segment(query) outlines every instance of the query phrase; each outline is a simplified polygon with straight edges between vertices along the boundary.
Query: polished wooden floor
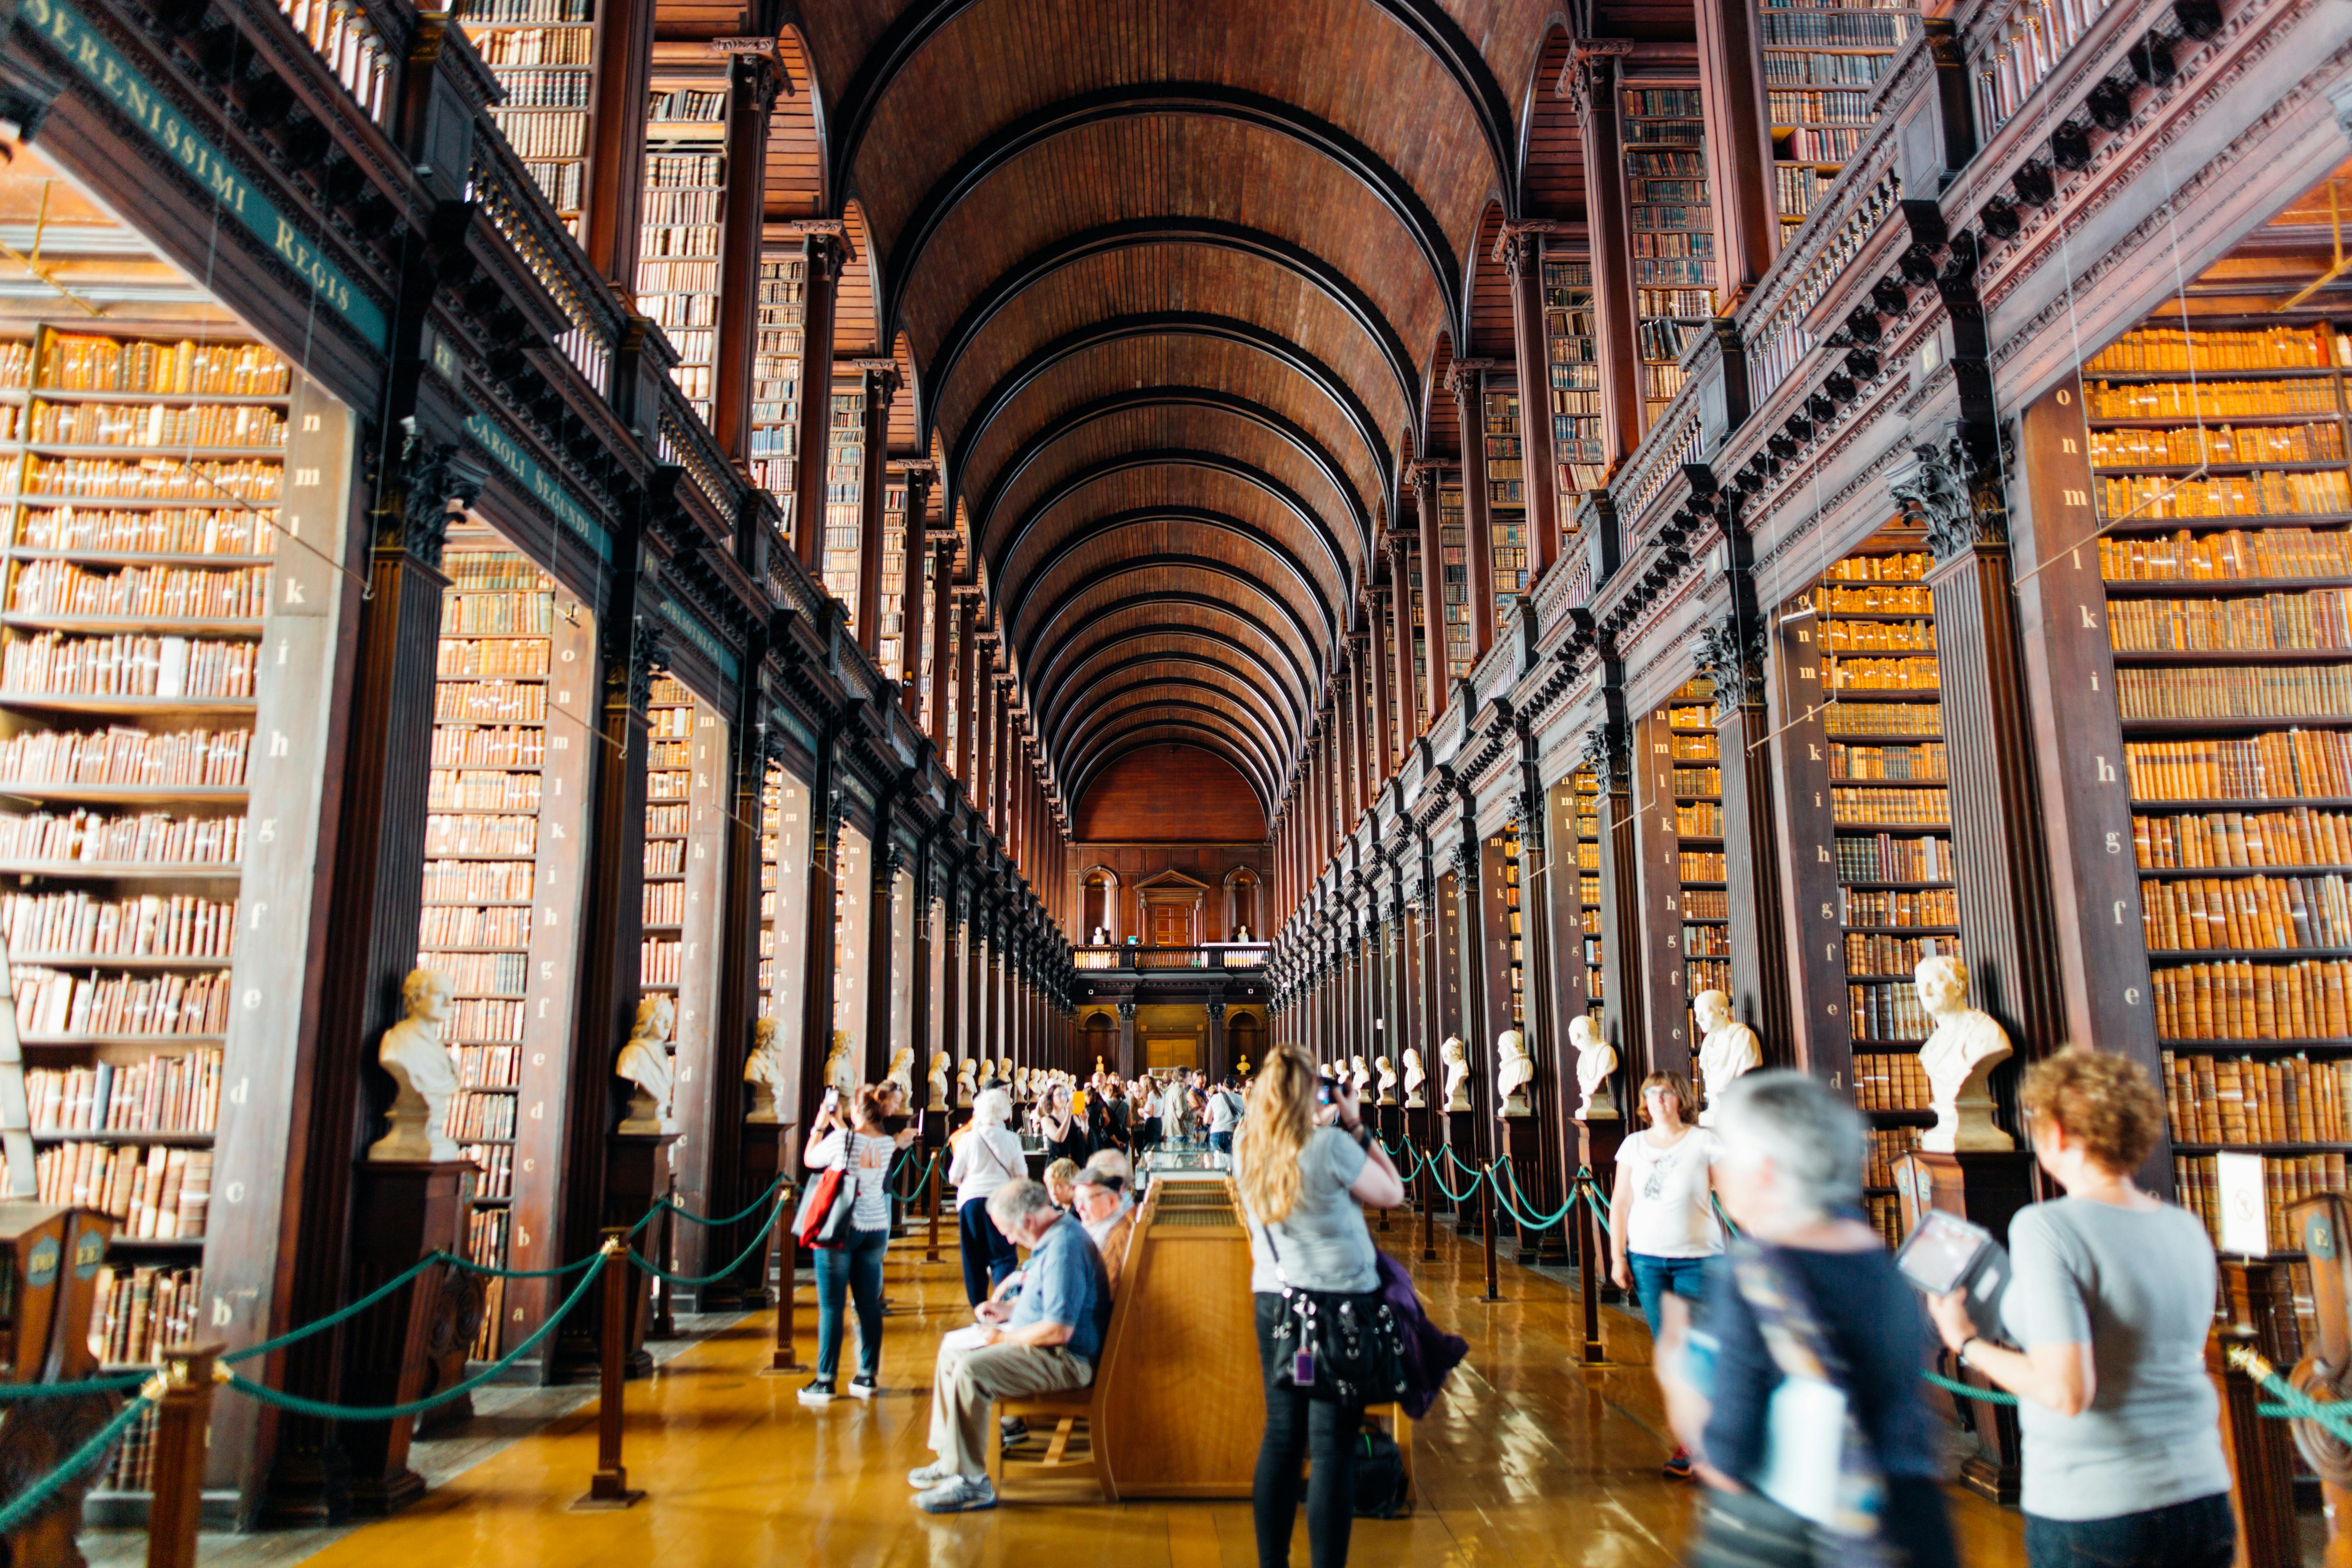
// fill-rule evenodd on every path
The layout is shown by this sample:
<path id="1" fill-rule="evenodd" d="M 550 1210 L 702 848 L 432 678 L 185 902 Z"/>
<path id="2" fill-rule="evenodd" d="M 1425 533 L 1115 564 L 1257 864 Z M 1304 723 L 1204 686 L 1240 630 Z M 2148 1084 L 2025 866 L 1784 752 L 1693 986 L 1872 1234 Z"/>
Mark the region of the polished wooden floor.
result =
<path id="1" fill-rule="evenodd" d="M 623 1512 L 570 1512 L 594 1465 L 593 1406 L 472 1468 L 400 1516 L 357 1531 L 309 1562 L 335 1568 L 478 1568 L 532 1562 L 616 1568 L 738 1568 L 746 1563 L 979 1565 L 1034 1568 L 1202 1568 L 1255 1563 L 1246 1503 L 1099 1503 L 1088 1487 L 1072 1489 L 1068 1501 L 1015 1501 L 978 1515 L 934 1519 L 911 1509 L 903 1472 L 924 1461 L 929 1373 L 939 1334 L 967 1319 L 950 1234 L 940 1264 L 924 1265 L 919 1245 L 892 1253 L 883 1397 L 806 1410 L 793 1397 L 803 1379 L 758 1377 L 774 1327 L 765 1312 L 684 1352 L 628 1390 L 625 1455 L 631 1485 L 646 1489 L 646 1500 Z M 1351 1559 L 1356 1563 L 1445 1565 L 1565 1563 L 1594 1568 L 1659 1568 L 1676 1561 L 1692 1491 L 1659 1478 L 1663 1424 L 1639 1319 L 1612 1310 L 1607 1332 L 1622 1368 L 1587 1373 L 1573 1363 L 1572 1300 L 1559 1283 L 1504 1263 L 1501 1304 L 1482 1303 L 1483 1255 L 1439 1227 L 1440 1261 L 1412 1265 L 1433 1315 L 1471 1341 L 1471 1356 L 1418 1432 L 1419 1507 L 1407 1521 L 1357 1521 Z M 1974 1568 L 2011 1568 L 2022 1561 L 2017 1517 L 1955 1493 L 1964 1560 Z M 1407 1259 L 1417 1238 L 1401 1219 L 1381 1244 Z M 802 1358 L 814 1356 L 814 1318 L 803 1286 Z M 1302 1522 L 1292 1558 L 1307 1560 Z"/>

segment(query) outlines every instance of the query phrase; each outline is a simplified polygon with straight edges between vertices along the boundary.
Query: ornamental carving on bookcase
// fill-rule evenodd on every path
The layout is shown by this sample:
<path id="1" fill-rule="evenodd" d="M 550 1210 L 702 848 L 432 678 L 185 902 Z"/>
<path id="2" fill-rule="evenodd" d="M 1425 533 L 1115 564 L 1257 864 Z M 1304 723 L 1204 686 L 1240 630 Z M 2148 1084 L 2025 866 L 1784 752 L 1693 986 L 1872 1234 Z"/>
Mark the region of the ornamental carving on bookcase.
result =
<path id="1" fill-rule="evenodd" d="M 1766 701 L 1764 663 L 1767 634 L 1760 620 L 1746 626 L 1736 614 L 1721 621 L 1702 624 L 1696 631 L 1696 661 L 1698 670 L 1709 678 L 1714 687 L 1717 720 L 1732 715 L 1741 705 L 1760 708 Z"/>
<path id="2" fill-rule="evenodd" d="M 604 664 L 604 679 L 608 705 L 615 697 L 625 697 L 630 711 L 643 715 L 648 710 L 655 668 L 663 660 L 663 634 L 641 613 L 631 617 L 628 645 L 625 650 L 617 646 L 608 647 Z"/>
<path id="3" fill-rule="evenodd" d="M 1966 432 L 1957 427 L 1948 430 L 1941 439 L 1914 447 L 1907 470 L 1893 479 L 1891 494 L 1904 519 L 1923 527 L 1930 553 L 1941 563 L 1979 545 L 2005 545 L 2008 538 L 2008 517 L 1997 438 L 1971 440 Z"/>
<path id="4" fill-rule="evenodd" d="M 1591 772 L 1601 784 L 1603 793 L 1622 793 L 1631 789 L 1631 749 L 1615 724 L 1603 721 L 1585 731 L 1581 752 L 1583 768 Z"/>
<path id="5" fill-rule="evenodd" d="M 404 551 L 436 571 L 441 567 L 450 518 L 450 504 L 469 505 L 478 495 L 487 476 L 478 464 L 461 457 L 459 446 L 417 434 L 413 417 L 403 421 L 404 431 L 394 482 L 387 488 L 376 519 L 376 545 L 379 550 Z"/>

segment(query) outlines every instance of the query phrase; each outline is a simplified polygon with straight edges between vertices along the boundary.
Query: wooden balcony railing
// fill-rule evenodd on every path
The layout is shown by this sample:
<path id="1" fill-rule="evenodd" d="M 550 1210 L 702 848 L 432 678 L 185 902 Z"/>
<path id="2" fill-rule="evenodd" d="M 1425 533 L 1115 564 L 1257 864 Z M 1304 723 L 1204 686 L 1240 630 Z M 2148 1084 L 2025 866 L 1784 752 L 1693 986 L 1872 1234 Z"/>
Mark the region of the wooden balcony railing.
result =
<path id="1" fill-rule="evenodd" d="M 1266 963 L 1271 944 L 1254 942 L 1201 944 L 1196 946 L 1085 945 L 1073 949 L 1076 968 L 1082 970 L 1134 972 L 1261 969 Z"/>

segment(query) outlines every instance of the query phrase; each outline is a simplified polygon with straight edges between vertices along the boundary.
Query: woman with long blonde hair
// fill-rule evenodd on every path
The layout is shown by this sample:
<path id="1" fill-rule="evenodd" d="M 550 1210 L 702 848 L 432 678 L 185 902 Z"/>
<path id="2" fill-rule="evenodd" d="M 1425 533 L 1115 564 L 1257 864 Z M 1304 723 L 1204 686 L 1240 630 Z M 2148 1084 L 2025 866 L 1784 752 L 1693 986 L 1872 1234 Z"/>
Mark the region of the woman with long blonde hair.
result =
<path id="1" fill-rule="evenodd" d="M 1266 1404 L 1265 1430 L 1255 1473 L 1253 1505 L 1261 1568 L 1285 1568 L 1301 1489 L 1302 1464 L 1312 1453 L 1312 1477 L 1306 1488 L 1313 1568 L 1338 1568 L 1345 1563 L 1352 1518 L 1352 1456 L 1363 1406 L 1315 1397 L 1312 1385 L 1299 1386 L 1286 1341 L 1277 1348 L 1286 1289 L 1360 1294 L 1378 1289 L 1376 1255 L 1361 1206 L 1393 1208 L 1405 1201 L 1402 1183 L 1381 1144 L 1362 1123 L 1355 1096 L 1345 1084 L 1333 1084 L 1326 1105 L 1317 1068 L 1304 1048 L 1286 1045 L 1272 1049 L 1251 1083 L 1234 1149 L 1235 1178 L 1252 1239 L 1252 1282 Z"/>

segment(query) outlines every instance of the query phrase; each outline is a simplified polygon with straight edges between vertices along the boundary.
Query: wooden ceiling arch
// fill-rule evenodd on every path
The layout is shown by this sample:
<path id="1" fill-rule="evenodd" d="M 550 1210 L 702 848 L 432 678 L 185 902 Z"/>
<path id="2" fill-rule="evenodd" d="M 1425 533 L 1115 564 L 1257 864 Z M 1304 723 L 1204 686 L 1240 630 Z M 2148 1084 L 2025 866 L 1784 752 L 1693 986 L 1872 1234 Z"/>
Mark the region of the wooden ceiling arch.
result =
<path id="1" fill-rule="evenodd" d="M 1144 703 L 1157 705 L 1164 700 L 1197 701 L 1200 694 L 1223 700 L 1223 706 L 1215 709 L 1248 729 L 1276 773 L 1282 772 L 1291 749 L 1288 736 L 1277 736 L 1267 730 L 1261 716 L 1247 708 L 1234 706 L 1235 691 L 1215 681 L 1192 675 L 1153 669 L 1137 672 L 1128 683 L 1089 693 L 1089 704 L 1083 715 L 1072 712 L 1052 742 L 1057 753 L 1073 750 L 1090 730 Z"/>
<path id="2" fill-rule="evenodd" d="M 1267 735 L 1277 753 L 1287 756 L 1303 737 L 1295 721 L 1297 716 L 1282 702 L 1266 700 L 1270 694 L 1246 674 L 1218 659 L 1191 653 L 1150 652 L 1114 661 L 1088 682 L 1086 692 L 1088 704 L 1110 702 L 1129 690 L 1160 682 L 1172 686 L 1196 686 L 1217 690 L 1245 703 L 1244 710 L 1263 726 L 1271 723 Z M 1037 712 L 1037 731 L 1053 754 L 1058 754 L 1076 725 L 1082 725 L 1092 708 L 1072 704 Z"/>
<path id="3" fill-rule="evenodd" d="M 1234 637 L 1221 632 L 1165 623 L 1123 628 L 1118 635 L 1095 644 L 1071 666 L 1058 681 L 1041 681 L 1036 688 L 1035 702 L 1049 738 L 1066 713 L 1076 711 L 1077 701 L 1094 692 L 1096 681 L 1107 680 L 1130 667 L 1161 660 L 1196 662 L 1226 671 L 1267 699 L 1272 711 L 1289 715 L 1285 730 L 1294 742 L 1303 739 L 1308 708 L 1306 693 L 1286 683 L 1275 667 Z M 1095 661 L 1147 642 L 1154 647 L 1095 668 Z"/>
<path id="4" fill-rule="evenodd" d="M 1317 680 L 1327 671 L 1320 651 L 1327 645 L 1292 601 L 1233 563 L 1210 556 L 1168 552 L 1121 560 L 1098 569 L 1061 589 L 1051 602 L 1038 608 L 1012 637 L 1013 650 L 1026 668 L 1052 645 L 1071 617 L 1087 613 L 1106 614 L 1138 602 L 1204 602 L 1287 646 L 1316 650 L 1310 666 Z M 1208 586 L 1210 579 L 1231 587 L 1229 591 L 1258 601 L 1274 612 L 1270 621 L 1236 601 L 1192 594 L 1192 585 Z M 1148 573 L 1159 580 L 1142 586 L 1141 601 L 1131 592 L 1094 603 L 1090 597 L 1122 584 L 1120 580 Z"/>
<path id="5" fill-rule="evenodd" d="M 1066 657 L 1072 672 L 1083 670 L 1098 651 L 1146 640 L 1186 647 L 1192 638 L 1223 648 L 1249 662 L 1290 699 L 1304 728 L 1319 687 L 1293 650 L 1259 626 L 1198 595 L 1172 602 L 1142 598 L 1118 613 L 1107 613 L 1063 641 L 1029 667 L 1030 686 L 1043 702 L 1058 702 L 1062 695 L 1056 671 Z M 1069 696 L 1074 702 L 1083 696 L 1085 685 L 1073 672 Z"/>
<path id="6" fill-rule="evenodd" d="M 1253 760 L 1255 775 L 1268 787 L 1284 774 L 1284 764 L 1278 753 L 1265 747 L 1242 718 L 1222 705 L 1197 701 L 1180 695 L 1153 697 L 1143 693 L 1149 711 L 1139 713 L 1134 703 L 1092 714 L 1067 744 L 1066 752 L 1075 765 L 1083 766 L 1096 748 L 1115 744 L 1136 728 L 1194 723 L 1223 736 Z"/>

